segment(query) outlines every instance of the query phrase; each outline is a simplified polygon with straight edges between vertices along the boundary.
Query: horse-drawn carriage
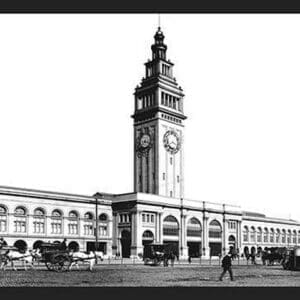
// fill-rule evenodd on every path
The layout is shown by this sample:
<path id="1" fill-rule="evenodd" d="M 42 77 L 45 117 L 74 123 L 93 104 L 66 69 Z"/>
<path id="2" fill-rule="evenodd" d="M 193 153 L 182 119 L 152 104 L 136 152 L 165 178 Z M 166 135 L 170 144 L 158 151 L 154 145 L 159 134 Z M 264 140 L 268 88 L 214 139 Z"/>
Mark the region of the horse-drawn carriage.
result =
<path id="1" fill-rule="evenodd" d="M 62 248 L 60 243 L 42 243 L 39 247 L 41 256 L 39 260 L 40 262 L 44 262 L 48 270 L 59 272 L 66 271 L 68 270 L 71 263 L 71 259 L 70 255 L 69 250 L 65 249 Z"/>
<path id="2" fill-rule="evenodd" d="M 162 261 L 166 267 L 168 264 L 168 260 L 174 261 L 176 256 L 177 251 L 176 247 L 172 244 L 157 244 L 151 243 L 153 244 L 148 244 L 144 246 L 144 252 L 143 256 L 144 264 L 147 265 L 152 265 L 157 266 L 161 264 Z"/>
<path id="3" fill-rule="evenodd" d="M 286 249 L 286 250 L 283 256 L 284 256 L 283 258 L 282 265 L 285 270 L 300 270 L 300 247 L 293 247 L 295 248 Z"/>
<path id="4" fill-rule="evenodd" d="M 261 260 L 262 258 L 263 265 L 274 265 L 275 261 L 276 262 L 279 264 L 281 263 L 285 253 L 286 249 L 285 247 L 266 247 L 264 251 L 262 251 L 261 256 Z"/>

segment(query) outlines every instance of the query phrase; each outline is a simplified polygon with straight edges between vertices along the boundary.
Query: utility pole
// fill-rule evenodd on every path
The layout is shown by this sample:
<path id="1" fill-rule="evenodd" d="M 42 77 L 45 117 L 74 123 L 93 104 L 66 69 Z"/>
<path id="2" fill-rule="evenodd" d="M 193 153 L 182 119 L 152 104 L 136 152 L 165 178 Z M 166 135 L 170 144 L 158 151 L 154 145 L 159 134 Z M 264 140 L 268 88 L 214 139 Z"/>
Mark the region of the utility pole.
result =
<path id="1" fill-rule="evenodd" d="M 95 200 L 95 232 L 95 251 L 98 251 L 99 248 L 98 245 L 99 244 L 98 241 L 99 222 L 98 209 L 98 199 L 103 199 L 103 194 L 97 192 L 97 193 L 94 194 L 93 197 Z M 98 259 L 96 255 L 96 264 L 98 261 Z"/>

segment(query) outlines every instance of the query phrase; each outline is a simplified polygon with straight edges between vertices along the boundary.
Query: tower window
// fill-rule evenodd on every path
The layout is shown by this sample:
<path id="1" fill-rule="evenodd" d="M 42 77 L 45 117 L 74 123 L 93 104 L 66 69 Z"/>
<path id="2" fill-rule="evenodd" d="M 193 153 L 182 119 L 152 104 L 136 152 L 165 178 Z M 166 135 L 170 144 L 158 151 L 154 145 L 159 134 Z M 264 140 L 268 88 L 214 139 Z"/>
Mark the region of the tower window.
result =
<path id="1" fill-rule="evenodd" d="M 164 105 L 165 105 L 165 93 L 163 92 L 161 92 L 161 104 Z"/>
<path id="2" fill-rule="evenodd" d="M 180 179 L 178 175 L 177 176 L 177 182 L 179 183 L 180 180 L 178 179 Z"/>
<path id="3" fill-rule="evenodd" d="M 173 108 L 176 109 L 176 101 L 175 97 L 171 97 L 173 98 Z"/>
<path id="4" fill-rule="evenodd" d="M 165 180 L 165 173 L 163 173 L 163 180 Z"/>
<path id="5" fill-rule="evenodd" d="M 173 193 L 174 192 L 170 191 L 170 197 L 173 197 Z"/>
<path id="6" fill-rule="evenodd" d="M 173 158 L 171 157 L 170 157 L 170 162 L 171 166 L 173 162 Z"/>

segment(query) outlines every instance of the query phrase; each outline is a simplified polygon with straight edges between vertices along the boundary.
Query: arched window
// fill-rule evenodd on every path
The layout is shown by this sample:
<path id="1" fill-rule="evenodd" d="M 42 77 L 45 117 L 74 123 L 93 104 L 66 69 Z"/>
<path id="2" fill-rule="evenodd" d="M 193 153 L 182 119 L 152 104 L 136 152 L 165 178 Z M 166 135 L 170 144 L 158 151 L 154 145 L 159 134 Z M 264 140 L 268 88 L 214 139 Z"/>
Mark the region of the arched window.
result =
<path id="1" fill-rule="evenodd" d="M 187 227 L 187 236 L 190 237 L 200 237 L 201 239 L 201 231 L 202 233 L 201 225 L 200 221 L 196 218 L 192 217 L 188 222 Z"/>
<path id="2" fill-rule="evenodd" d="M 27 232 L 26 231 L 27 219 L 27 212 L 25 208 L 20 206 L 16 208 L 14 212 L 14 232 L 23 233 Z"/>
<path id="3" fill-rule="evenodd" d="M 286 232 L 288 233 L 287 236 L 287 243 L 290 244 L 292 239 L 292 234 L 290 229 Z"/>
<path id="4" fill-rule="evenodd" d="M 144 245 L 152 243 L 154 241 L 154 237 L 153 233 L 150 230 L 146 230 L 146 232 L 145 230 L 142 236 L 142 244 Z"/>
<path id="5" fill-rule="evenodd" d="M 3 206 L 1 204 L 0 209 L 0 232 L 6 232 L 7 230 L 7 209 Z"/>
<path id="6" fill-rule="evenodd" d="M 279 244 L 280 242 L 280 229 L 276 229 L 276 243 Z"/>
<path id="7" fill-rule="evenodd" d="M 74 251 L 75 252 L 79 251 L 79 244 L 75 241 L 71 241 L 68 245 L 68 247 L 69 249 Z"/>
<path id="8" fill-rule="evenodd" d="M 274 240 L 275 232 L 273 228 L 271 228 L 270 231 L 270 243 L 274 243 Z"/>
<path id="9" fill-rule="evenodd" d="M 102 213 L 101 215 L 100 213 L 99 220 L 99 236 L 108 236 L 108 216 L 106 214 Z"/>
<path id="10" fill-rule="evenodd" d="M 40 249 L 42 244 L 43 244 L 43 241 L 42 240 L 38 240 L 34 242 L 33 245 L 33 249 Z"/>
<path id="11" fill-rule="evenodd" d="M 163 234 L 165 235 L 174 236 L 178 236 L 179 232 L 179 226 L 177 220 L 174 216 L 173 216 L 170 215 L 166 217 L 163 222 Z"/>
<path id="12" fill-rule="evenodd" d="M 249 240 L 249 230 L 247 226 L 244 226 L 243 231 L 243 240 L 244 242 L 248 242 Z"/>
<path id="13" fill-rule="evenodd" d="M 93 234 L 93 228 L 94 217 L 92 213 L 90 212 L 88 212 L 84 214 L 84 235 L 88 236 L 92 236 Z"/>
<path id="14" fill-rule="evenodd" d="M 255 243 L 255 228 L 252 226 L 250 230 L 250 242 Z"/>
<path id="15" fill-rule="evenodd" d="M 220 223 L 216 220 L 214 220 L 210 222 L 209 227 L 209 238 L 215 238 L 220 239 L 222 236 L 222 229 Z"/>
<path id="16" fill-rule="evenodd" d="M 286 230 L 284 229 L 282 229 L 282 243 L 286 243 Z"/>
<path id="17" fill-rule="evenodd" d="M 84 219 L 87 220 L 93 220 L 93 214 L 90 212 L 88 212 L 84 214 Z"/>
<path id="18" fill-rule="evenodd" d="M 62 234 L 62 226 L 63 216 L 61 211 L 57 209 L 54 209 L 51 216 L 51 233 L 54 234 Z"/>
<path id="19" fill-rule="evenodd" d="M 262 228 L 260 227 L 258 227 L 257 232 L 257 243 L 262 243 Z"/>
<path id="20" fill-rule="evenodd" d="M 22 253 L 24 253 L 27 249 L 28 248 L 27 243 L 23 240 L 18 240 L 14 243 L 14 247 L 18 248 L 18 250 Z"/>
<path id="21" fill-rule="evenodd" d="M 39 208 L 38 208 L 34 210 L 33 223 L 33 227 L 34 233 L 45 233 L 45 213 L 43 209 Z"/>
<path id="22" fill-rule="evenodd" d="M 68 234 L 71 235 L 76 235 L 78 234 L 79 220 L 79 216 L 77 212 L 75 211 L 71 211 L 69 212 L 68 221 Z"/>
<path id="23" fill-rule="evenodd" d="M 102 221 L 107 221 L 108 219 L 107 215 L 103 213 L 99 216 L 99 220 Z"/>
<path id="24" fill-rule="evenodd" d="M 263 239 L 264 243 L 268 243 L 268 233 L 269 233 L 267 228 L 264 228 Z"/>
<path id="25" fill-rule="evenodd" d="M 293 230 L 293 244 L 296 244 L 297 242 L 297 234 L 296 230 Z"/>

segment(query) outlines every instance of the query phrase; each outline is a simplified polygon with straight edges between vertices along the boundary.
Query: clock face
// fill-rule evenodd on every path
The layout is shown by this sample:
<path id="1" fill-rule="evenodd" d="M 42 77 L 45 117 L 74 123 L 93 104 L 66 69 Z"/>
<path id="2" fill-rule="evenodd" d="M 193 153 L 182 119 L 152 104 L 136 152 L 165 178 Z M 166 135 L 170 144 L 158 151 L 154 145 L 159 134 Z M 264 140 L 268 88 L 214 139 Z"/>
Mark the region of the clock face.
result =
<path id="1" fill-rule="evenodd" d="M 179 136 L 175 131 L 171 130 L 170 130 L 166 132 L 164 136 L 164 145 L 167 151 L 171 152 L 173 154 L 177 153 L 180 148 L 180 140 Z"/>
<path id="2" fill-rule="evenodd" d="M 143 155 L 148 155 L 148 153 L 153 144 L 151 136 L 147 133 L 143 133 L 137 137 L 136 144 L 136 148 L 137 154 L 138 156 Z"/>
<path id="3" fill-rule="evenodd" d="M 140 142 L 140 146 L 143 148 L 147 148 L 150 144 L 150 136 L 147 134 L 145 134 L 141 137 Z"/>

